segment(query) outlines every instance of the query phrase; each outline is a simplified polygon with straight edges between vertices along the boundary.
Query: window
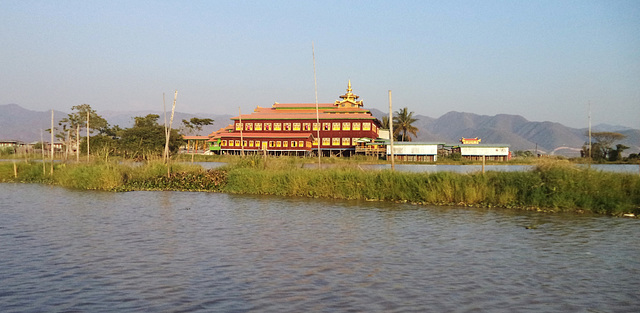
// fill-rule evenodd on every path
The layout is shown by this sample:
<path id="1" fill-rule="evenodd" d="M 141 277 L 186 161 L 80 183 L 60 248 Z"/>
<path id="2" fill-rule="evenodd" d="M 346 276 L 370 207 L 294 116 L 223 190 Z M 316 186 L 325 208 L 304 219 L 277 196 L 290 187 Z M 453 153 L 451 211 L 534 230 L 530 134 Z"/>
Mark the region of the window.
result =
<path id="1" fill-rule="evenodd" d="M 242 130 L 243 125 L 244 124 L 239 122 L 235 124 L 235 130 L 239 131 Z"/>
<path id="2" fill-rule="evenodd" d="M 323 123 L 322 126 L 322 130 L 327 131 L 331 130 L 330 129 L 330 125 L 331 127 L 330 123 Z"/>
<path id="3" fill-rule="evenodd" d="M 313 123 L 313 131 L 318 131 L 320 126 L 320 124 L 318 123 Z"/>
<path id="4" fill-rule="evenodd" d="M 352 129 L 355 131 L 359 131 L 360 129 L 360 123 L 358 122 L 354 122 L 352 125 Z"/>
<path id="5" fill-rule="evenodd" d="M 351 141 L 350 138 L 342 138 L 342 145 L 345 146 L 349 146 Z"/>
<path id="6" fill-rule="evenodd" d="M 254 147 L 254 142 L 255 141 L 251 140 L 249 142 L 249 147 Z"/>
<path id="7" fill-rule="evenodd" d="M 223 146 L 227 146 L 227 140 L 222 140 L 221 145 Z"/>
<path id="8" fill-rule="evenodd" d="M 304 147 L 304 141 L 299 141 L 299 147 Z"/>
<path id="9" fill-rule="evenodd" d="M 235 146 L 240 147 L 240 140 L 235 140 Z"/>
<path id="10" fill-rule="evenodd" d="M 304 123 L 303 126 L 303 130 L 306 131 L 310 131 L 311 129 L 311 123 Z M 294 124 L 294 128 L 295 130 L 295 126 Z"/>
<path id="11" fill-rule="evenodd" d="M 352 141 L 352 145 L 355 145 L 353 146 L 357 145 L 357 138 L 352 138 L 351 141 Z"/>
<path id="12" fill-rule="evenodd" d="M 264 141 L 262 143 L 262 149 L 265 150 L 267 149 L 267 143 L 268 142 Z"/>
<path id="13" fill-rule="evenodd" d="M 282 145 L 283 145 L 284 148 L 287 148 L 288 146 L 288 141 L 283 141 Z"/>
<path id="14" fill-rule="evenodd" d="M 267 131 L 272 131 L 272 124 L 270 123 L 264 123 L 264 130 Z"/>
<path id="15" fill-rule="evenodd" d="M 334 122 L 333 125 L 332 130 L 335 131 L 340 131 L 340 123 L 338 122 Z"/>
<path id="16" fill-rule="evenodd" d="M 351 123 L 349 122 L 343 122 L 342 125 L 342 130 L 347 131 L 349 131 L 351 128 Z"/>
<path id="17" fill-rule="evenodd" d="M 234 145 L 234 141 L 233 140 L 229 140 L 228 145 L 229 147 L 233 147 Z"/>
<path id="18" fill-rule="evenodd" d="M 273 141 L 269 141 L 269 147 L 275 147 L 275 142 Z"/>
<path id="19" fill-rule="evenodd" d="M 246 147 L 247 147 L 247 140 L 243 140 L 243 145 L 241 146 Z"/>
<path id="20" fill-rule="evenodd" d="M 306 147 L 309 148 L 311 148 L 311 142 L 307 141 L 306 143 Z"/>
<path id="21" fill-rule="evenodd" d="M 293 130 L 296 131 L 300 131 L 301 129 L 301 124 L 299 123 L 293 123 Z"/>
<path id="22" fill-rule="evenodd" d="M 292 141 L 291 143 L 291 147 L 293 148 L 297 147 L 297 142 L 296 141 Z"/>
<path id="23" fill-rule="evenodd" d="M 314 138 L 313 141 L 313 145 L 316 146 L 317 146 L 319 141 L 318 138 Z"/>
<path id="24" fill-rule="evenodd" d="M 282 129 L 282 124 L 280 123 L 274 123 L 274 131 L 281 131 Z"/>
<path id="25" fill-rule="evenodd" d="M 276 147 L 280 148 L 282 146 L 282 142 L 280 141 L 276 141 Z"/>
<path id="26" fill-rule="evenodd" d="M 327 146 L 330 145 L 330 138 L 325 137 L 323 138 L 322 139 L 322 144 L 323 146 Z"/>
<path id="27" fill-rule="evenodd" d="M 252 131 L 253 129 L 253 124 L 251 123 L 245 123 L 245 131 Z"/>
<path id="28" fill-rule="evenodd" d="M 336 137 L 334 138 L 332 138 L 332 144 L 333 146 L 337 146 L 340 145 L 340 138 Z"/>
<path id="29" fill-rule="evenodd" d="M 365 131 L 370 131 L 371 129 L 371 123 L 369 122 L 364 122 L 366 123 L 362 123 L 362 130 Z"/>
<path id="30" fill-rule="evenodd" d="M 262 131 L 262 123 L 255 123 L 254 126 L 255 131 Z"/>
<path id="31" fill-rule="evenodd" d="M 284 130 L 287 131 L 291 131 L 291 123 L 284 123 Z"/>

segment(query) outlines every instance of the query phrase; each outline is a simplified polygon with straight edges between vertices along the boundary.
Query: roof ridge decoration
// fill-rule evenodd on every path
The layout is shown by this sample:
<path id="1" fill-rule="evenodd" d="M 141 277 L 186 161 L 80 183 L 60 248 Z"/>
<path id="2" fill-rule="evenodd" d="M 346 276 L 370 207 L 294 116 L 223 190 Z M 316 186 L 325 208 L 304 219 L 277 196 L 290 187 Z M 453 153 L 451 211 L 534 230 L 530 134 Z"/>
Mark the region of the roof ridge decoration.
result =
<path id="1" fill-rule="evenodd" d="M 335 106 L 342 107 L 352 108 L 357 107 L 361 107 L 363 106 L 363 102 L 362 100 L 358 101 L 356 100 L 360 97 L 357 95 L 352 93 L 352 89 L 350 79 L 348 82 L 348 86 L 346 94 L 339 96 L 339 97 L 344 100 L 336 100 L 334 104 Z"/>

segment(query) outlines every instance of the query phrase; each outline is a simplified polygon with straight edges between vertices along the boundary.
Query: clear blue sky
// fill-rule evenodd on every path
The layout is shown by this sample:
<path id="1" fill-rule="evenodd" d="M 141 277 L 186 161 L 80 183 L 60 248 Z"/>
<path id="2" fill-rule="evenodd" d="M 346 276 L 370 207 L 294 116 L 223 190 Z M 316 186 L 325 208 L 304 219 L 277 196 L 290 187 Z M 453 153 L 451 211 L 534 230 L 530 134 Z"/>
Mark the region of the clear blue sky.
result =
<path id="1" fill-rule="evenodd" d="M 388 111 L 388 90 L 392 90 L 394 108 L 407 107 L 416 113 L 436 118 L 449 111 L 494 115 L 500 113 L 521 115 L 532 121 L 554 121 L 573 127 L 586 127 L 588 102 L 592 105 L 593 124 L 608 123 L 640 128 L 640 1 L 334 1 L 47 1 L 3 0 L 0 12 L 0 104 L 15 103 L 32 110 L 69 110 L 72 105 L 88 103 L 98 110 L 161 110 L 163 91 L 169 105 L 174 89 L 179 91 L 177 110 L 190 113 L 237 114 L 238 108 L 247 113 L 257 106 L 269 106 L 274 102 L 315 102 L 312 54 L 312 41 L 315 49 L 319 102 L 332 102 L 344 93 L 349 79 L 366 107 Z"/>

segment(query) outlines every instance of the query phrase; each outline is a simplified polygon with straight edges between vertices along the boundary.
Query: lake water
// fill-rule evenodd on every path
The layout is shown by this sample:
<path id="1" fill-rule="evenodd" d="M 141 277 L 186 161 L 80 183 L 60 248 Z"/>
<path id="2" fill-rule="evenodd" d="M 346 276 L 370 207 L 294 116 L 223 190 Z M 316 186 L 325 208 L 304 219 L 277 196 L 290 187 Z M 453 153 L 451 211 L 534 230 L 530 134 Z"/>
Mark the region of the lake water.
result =
<path id="1" fill-rule="evenodd" d="M 0 312 L 451 312 L 637 312 L 640 305 L 640 220 L 607 217 L 445 207 L 418 206 L 403 204 L 180 192 L 136 192 L 118 193 L 83 191 L 31 184 L 0 184 Z"/>

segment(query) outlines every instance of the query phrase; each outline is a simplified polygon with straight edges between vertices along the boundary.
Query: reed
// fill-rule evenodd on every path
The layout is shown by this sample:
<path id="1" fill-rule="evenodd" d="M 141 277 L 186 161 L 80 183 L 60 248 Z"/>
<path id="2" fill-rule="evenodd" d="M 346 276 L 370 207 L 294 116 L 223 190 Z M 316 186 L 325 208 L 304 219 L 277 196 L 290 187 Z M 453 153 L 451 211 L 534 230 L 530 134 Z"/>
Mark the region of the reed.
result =
<path id="1" fill-rule="evenodd" d="M 593 171 L 577 168 L 562 163 L 540 165 L 530 172 L 493 172 L 470 174 L 462 174 L 443 172 L 430 174 L 422 173 L 407 173 L 387 171 L 365 171 L 347 167 L 318 170 L 294 168 L 282 169 L 265 169 L 258 166 L 234 167 L 229 169 L 228 179 L 223 191 L 234 193 L 267 194 L 286 196 L 305 196 L 310 197 L 408 202 L 426 204 L 483 206 L 488 207 L 522 208 L 556 212 L 563 211 L 589 212 L 618 215 L 629 212 L 640 213 L 640 178 L 636 175 Z"/>
<path id="2" fill-rule="evenodd" d="M 13 182 L 49 183 L 71 188 L 123 191 L 132 190 L 173 190 L 206 191 L 287 196 L 405 202 L 442 205 L 458 205 L 529 209 L 554 212 L 568 211 L 616 215 L 627 213 L 640 214 L 640 179 L 639 175 L 603 172 L 576 167 L 567 162 L 542 162 L 529 172 L 495 172 L 464 174 L 447 172 L 429 173 L 409 173 L 386 170 L 380 171 L 364 171 L 357 166 L 346 164 L 325 169 L 302 168 L 303 163 L 293 158 L 263 158 L 259 156 L 237 158 L 226 167 L 214 170 L 204 170 L 199 166 L 186 163 L 171 163 L 170 168 L 160 161 L 139 163 L 125 162 L 103 162 L 64 164 L 55 164 L 54 175 L 44 174 L 38 162 L 16 163 L 18 177 L 14 177 L 14 162 L 0 162 L 0 182 Z"/>
<path id="3" fill-rule="evenodd" d="M 79 163 L 69 165 L 63 164 L 58 166 L 54 172 L 56 173 L 53 177 L 53 183 L 64 187 L 76 189 L 103 190 L 110 190 L 118 187 L 122 185 L 122 174 L 120 170 L 117 166 L 110 166 L 107 164 L 92 163 L 92 164 Z"/>

